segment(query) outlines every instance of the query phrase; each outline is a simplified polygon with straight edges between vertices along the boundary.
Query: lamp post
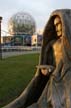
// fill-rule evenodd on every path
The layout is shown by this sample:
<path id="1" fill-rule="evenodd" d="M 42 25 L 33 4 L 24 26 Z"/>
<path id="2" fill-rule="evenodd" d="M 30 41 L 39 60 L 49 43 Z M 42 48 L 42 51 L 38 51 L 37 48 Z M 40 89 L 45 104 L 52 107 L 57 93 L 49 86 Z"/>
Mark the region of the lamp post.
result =
<path id="1" fill-rule="evenodd" d="M 1 39 L 1 25 L 2 17 L 0 17 L 0 59 L 2 59 L 2 50 Z"/>

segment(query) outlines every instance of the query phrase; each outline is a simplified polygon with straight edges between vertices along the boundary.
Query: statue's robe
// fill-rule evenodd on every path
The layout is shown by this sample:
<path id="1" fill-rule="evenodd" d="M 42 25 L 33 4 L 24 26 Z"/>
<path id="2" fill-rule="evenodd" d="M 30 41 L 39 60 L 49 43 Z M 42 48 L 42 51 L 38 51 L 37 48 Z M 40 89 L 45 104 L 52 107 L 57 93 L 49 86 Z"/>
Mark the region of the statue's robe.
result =
<path id="1" fill-rule="evenodd" d="M 43 37 L 43 42 L 42 46 L 41 53 L 39 61 L 39 65 L 37 69 L 37 71 L 34 77 L 22 94 L 15 100 L 3 108 L 27 108 L 25 107 L 32 108 L 71 108 L 71 10 L 69 9 L 64 9 L 62 10 L 57 10 L 52 13 L 48 21 L 44 30 Z M 62 48 L 62 57 L 57 65 L 54 64 L 54 52 L 51 46 L 51 44 L 53 40 L 56 41 L 58 40 L 54 25 L 53 23 L 54 19 L 57 16 L 59 16 L 61 20 L 62 26 L 62 36 L 61 40 Z M 47 76 L 42 75 L 41 71 L 39 67 L 41 65 L 49 65 L 49 69 L 51 65 L 55 67 L 53 71 Z"/>

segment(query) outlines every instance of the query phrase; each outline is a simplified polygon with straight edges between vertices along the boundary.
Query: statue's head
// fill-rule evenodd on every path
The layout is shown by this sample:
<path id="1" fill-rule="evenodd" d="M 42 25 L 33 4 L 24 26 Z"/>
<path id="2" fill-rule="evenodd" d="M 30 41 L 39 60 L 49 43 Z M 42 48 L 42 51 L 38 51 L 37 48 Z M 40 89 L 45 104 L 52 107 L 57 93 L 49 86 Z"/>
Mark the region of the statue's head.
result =
<path id="1" fill-rule="evenodd" d="M 54 24 L 56 32 L 58 37 L 61 37 L 62 35 L 62 25 L 60 17 L 56 16 L 54 19 Z"/>

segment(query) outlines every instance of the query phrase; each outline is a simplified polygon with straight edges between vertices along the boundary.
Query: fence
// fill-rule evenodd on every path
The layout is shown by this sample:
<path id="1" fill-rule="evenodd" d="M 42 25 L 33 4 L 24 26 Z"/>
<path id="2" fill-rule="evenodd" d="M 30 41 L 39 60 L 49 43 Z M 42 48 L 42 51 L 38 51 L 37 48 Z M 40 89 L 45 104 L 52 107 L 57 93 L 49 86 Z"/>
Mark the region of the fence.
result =
<path id="1" fill-rule="evenodd" d="M 27 47 L 29 46 L 2 46 L 2 52 L 6 52 L 15 51 L 40 51 L 41 47 L 36 47 L 38 46 L 35 47 L 31 46 Z"/>
<path id="2" fill-rule="evenodd" d="M 34 47 L 20 46 L 3 46 L 2 48 L 2 52 L 1 57 L 2 59 L 5 58 L 18 55 L 29 54 L 36 53 L 40 53 L 41 47 Z"/>

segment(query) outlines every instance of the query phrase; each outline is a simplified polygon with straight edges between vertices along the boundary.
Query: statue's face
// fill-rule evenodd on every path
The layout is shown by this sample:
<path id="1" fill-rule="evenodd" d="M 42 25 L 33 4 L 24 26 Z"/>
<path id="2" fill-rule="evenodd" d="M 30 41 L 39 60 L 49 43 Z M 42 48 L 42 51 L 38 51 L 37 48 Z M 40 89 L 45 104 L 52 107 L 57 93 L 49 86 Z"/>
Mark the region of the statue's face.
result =
<path id="1" fill-rule="evenodd" d="M 55 29 L 57 33 L 57 36 L 61 37 L 62 35 L 62 24 L 60 18 L 57 16 L 54 20 Z"/>
<path id="2" fill-rule="evenodd" d="M 56 64 L 57 65 L 62 57 L 62 46 L 61 41 L 63 39 L 61 39 L 57 41 L 53 44 L 53 46 L 54 52 Z M 62 24 L 60 18 L 57 16 L 54 20 L 55 29 L 57 33 L 57 36 L 61 38 L 62 36 Z"/>

